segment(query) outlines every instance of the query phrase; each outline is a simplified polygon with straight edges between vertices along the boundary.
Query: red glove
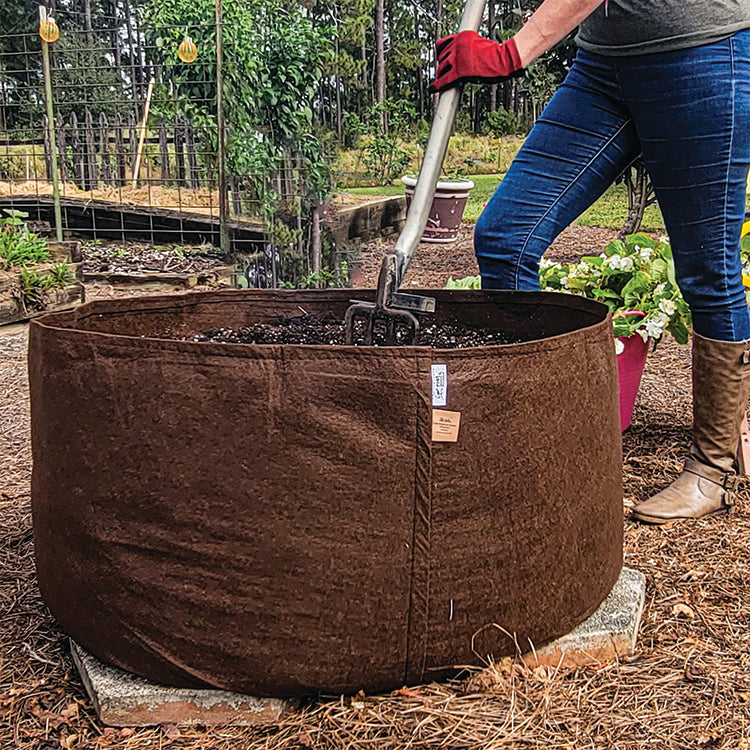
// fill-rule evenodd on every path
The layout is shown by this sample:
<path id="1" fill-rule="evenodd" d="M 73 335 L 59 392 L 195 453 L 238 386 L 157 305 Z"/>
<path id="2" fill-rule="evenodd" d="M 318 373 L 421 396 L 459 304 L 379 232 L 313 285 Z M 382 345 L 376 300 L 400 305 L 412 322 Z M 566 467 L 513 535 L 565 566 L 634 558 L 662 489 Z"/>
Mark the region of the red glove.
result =
<path id="1" fill-rule="evenodd" d="M 484 38 L 473 31 L 464 31 L 457 34 L 442 38 L 436 44 L 438 63 L 437 77 L 429 89 L 433 94 L 455 85 L 470 82 L 498 82 L 522 72 L 522 66 L 516 44 L 513 38 L 501 43 Z"/>

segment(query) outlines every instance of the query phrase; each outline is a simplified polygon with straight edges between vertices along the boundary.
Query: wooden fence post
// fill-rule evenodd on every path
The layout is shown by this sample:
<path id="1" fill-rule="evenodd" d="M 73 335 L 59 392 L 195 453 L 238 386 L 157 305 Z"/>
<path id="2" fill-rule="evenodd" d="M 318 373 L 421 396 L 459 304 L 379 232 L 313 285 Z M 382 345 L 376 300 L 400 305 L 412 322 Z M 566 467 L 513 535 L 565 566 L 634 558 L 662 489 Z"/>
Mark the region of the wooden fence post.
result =
<path id="1" fill-rule="evenodd" d="M 108 121 L 106 115 L 102 112 L 99 117 L 99 150 L 101 161 L 101 178 L 104 185 L 109 185 L 113 184 L 112 177 L 109 138 L 109 130 Z"/>
<path id="2" fill-rule="evenodd" d="M 44 153 L 45 173 L 45 178 L 48 182 L 52 182 L 53 178 L 52 171 L 52 144 L 50 143 L 49 130 L 49 122 L 46 114 L 43 118 L 44 144 L 43 149 Z"/>
<path id="3" fill-rule="evenodd" d="M 184 124 L 189 176 L 189 186 L 192 188 L 198 188 L 200 185 L 200 179 L 197 161 L 196 146 L 193 128 L 189 121 L 185 119 Z"/>
<path id="4" fill-rule="evenodd" d="M 68 181 L 70 174 L 70 170 L 65 131 L 65 124 L 62 115 L 58 112 L 55 117 L 56 125 L 56 135 L 58 147 L 58 153 L 60 176 L 61 182 L 64 183 Z"/>
<path id="5" fill-rule="evenodd" d="M 86 170 L 87 180 L 87 189 L 95 189 L 98 185 L 98 175 L 96 153 L 96 146 L 93 122 L 93 118 L 91 112 L 87 109 L 85 115 Z"/>
<path id="6" fill-rule="evenodd" d="M 132 175 L 137 157 L 137 133 L 138 127 L 137 120 L 134 114 L 130 113 L 128 117 L 128 125 L 129 145 L 130 157 L 129 161 L 130 173 Z"/>
<path id="7" fill-rule="evenodd" d="M 183 148 L 184 138 L 181 117 L 176 114 L 174 129 L 174 143 L 176 171 L 177 182 L 178 186 L 185 186 L 185 164 Z"/>
<path id="8" fill-rule="evenodd" d="M 114 121 L 115 139 L 116 180 L 116 183 L 121 186 L 125 184 L 126 176 L 126 166 L 125 151 L 123 131 L 122 120 L 121 116 L 118 111 L 115 115 Z"/>
<path id="9" fill-rule="evenodd" d="M 79 129 L 79 124 L 75 112 L 73 112 L 70 119 L 71 129 L 71 141 L 73 160 L 74 177 L 76 185 L 81 189 L 85 189 L 85 177 L 84 162 Z"/>
<path id="10" fill-rule="evenodd" d="M 161 164 L 161 180 L 164 185 L 169 186 L 172 184 L 170 163 L 168 139 L 167 134 L 165 121 L 163 117 L 160 117 L 158 122 L 159 128 L 160 166 Z"/>

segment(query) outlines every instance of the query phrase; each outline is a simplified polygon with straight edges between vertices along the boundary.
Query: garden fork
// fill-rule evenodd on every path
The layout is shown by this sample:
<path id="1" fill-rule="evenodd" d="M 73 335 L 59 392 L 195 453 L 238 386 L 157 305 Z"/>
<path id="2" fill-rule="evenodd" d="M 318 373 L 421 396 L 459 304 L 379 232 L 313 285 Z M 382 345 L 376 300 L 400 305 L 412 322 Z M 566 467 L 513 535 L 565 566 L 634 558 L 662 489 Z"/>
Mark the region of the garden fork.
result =
<path id="1" fill-rule="evenodd" d="M 372 346 L 376 336 L 386 345 L 414 345 L 418 343 L 419 321 L 414 313 L 435 312 L 435 298 L 402 293 L 398 291 L 415 250 L 420 241 L 429 216 L 432 200 L 442 167 L 461 94 L 461 87 L 455 87 L 442 92 L 439 97 L 424 158 L 404 227 L 397 240 L 394 252 L 384 257 L 380 270 L 374 302 L 355 301 L 347 310 L 345 317 L 346 344 L 353 344 L 359 330 L 363 329 L 363 344 Z M 459 30 L 477 31 L 483 16 L 486 0 L 467 0 Z"/>

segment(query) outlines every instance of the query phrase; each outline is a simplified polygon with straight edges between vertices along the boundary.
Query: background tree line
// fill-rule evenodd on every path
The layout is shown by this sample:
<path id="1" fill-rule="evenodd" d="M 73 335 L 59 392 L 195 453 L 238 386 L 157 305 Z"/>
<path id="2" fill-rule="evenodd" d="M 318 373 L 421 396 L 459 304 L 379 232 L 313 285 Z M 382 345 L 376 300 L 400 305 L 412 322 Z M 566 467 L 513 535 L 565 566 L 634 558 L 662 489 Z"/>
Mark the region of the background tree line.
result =
<path id="1" fill-rule="evenodd" d="M 287 92 L 305 97 L 300 106 L 310 109 L 310 124 L 342 145 L 350 144 L 363 130 L 387 132 L 390 124 L 389 110 L 400 107 L 413 125 L 430 119 L 434 102 L 427 89 L 434 74 L 434 41 L 456 29 L 464 2 L 458 0 L 224 0 L 226 61 L 229 71 L 252 67 L 252 58 L 277 49 L 277 61 L 297 64 L 297 75 L 306 80 L 301 87 L 282 70 L 268 69 L 267 84 L 280 96 Z M 214 0 L 44 0 L 50 11 L 59 18 L 63 34 L 54 50 L 65 63 L 57 67 L 57 97 L 63 110 L 83 101 L 110 115 L 116 104 L 130 100 L 137 110 L 155 70 L 167 66 L 176 71 L 178 62 L 167 42 L 179 45 L 180 28 L 191 30 L 200 51 L 196 66 L 209 88 L 214 40 Z M 492 86 L 468 86 L 458 125 L 464 131 L 501 133 L 527 130 L 563 76 L 573 53 L 569 39 L 531 68 L 525 77 Z M 4 0 L 0 32 L 0 85 L 2 89 L 4 128 L 17 129 L 35 123 L 41 103 L 30 93 L 42 73 L 34 34 L 38 4 L 33 0 Z M 490 0 L 482 34 L 498 39 L 508 38 L 542 0 Z M 245 86 L 239 103 L 254 106 L 254 98 Z M 199 98 L 210 100 L 208 87 Z M 315 77 L 311 91 L 308 78 Z"/>

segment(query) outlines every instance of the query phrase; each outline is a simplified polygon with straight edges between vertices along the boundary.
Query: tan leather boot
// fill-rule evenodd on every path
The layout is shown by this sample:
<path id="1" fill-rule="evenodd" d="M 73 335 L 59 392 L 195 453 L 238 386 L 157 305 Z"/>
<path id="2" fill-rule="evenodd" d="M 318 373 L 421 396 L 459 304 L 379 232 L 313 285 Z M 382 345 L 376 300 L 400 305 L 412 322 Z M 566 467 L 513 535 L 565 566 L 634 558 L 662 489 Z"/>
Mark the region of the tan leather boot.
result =
<path id="1" fill-rule="evenodd" d="M 692 356 L 693 405 L 693 444 L 682 472 L 672 484 L 634 509 L 632 515 L 634 519 L 648 523 L 661 524 L 678 519 L 699 518 L 711 514 L 728 511 L 734 504 L 738 480 L 736 454 L 742 420 L 745 413 L 750 387 L 750 341 L 728 342 L 709 339 L 694 334 Z"/>

